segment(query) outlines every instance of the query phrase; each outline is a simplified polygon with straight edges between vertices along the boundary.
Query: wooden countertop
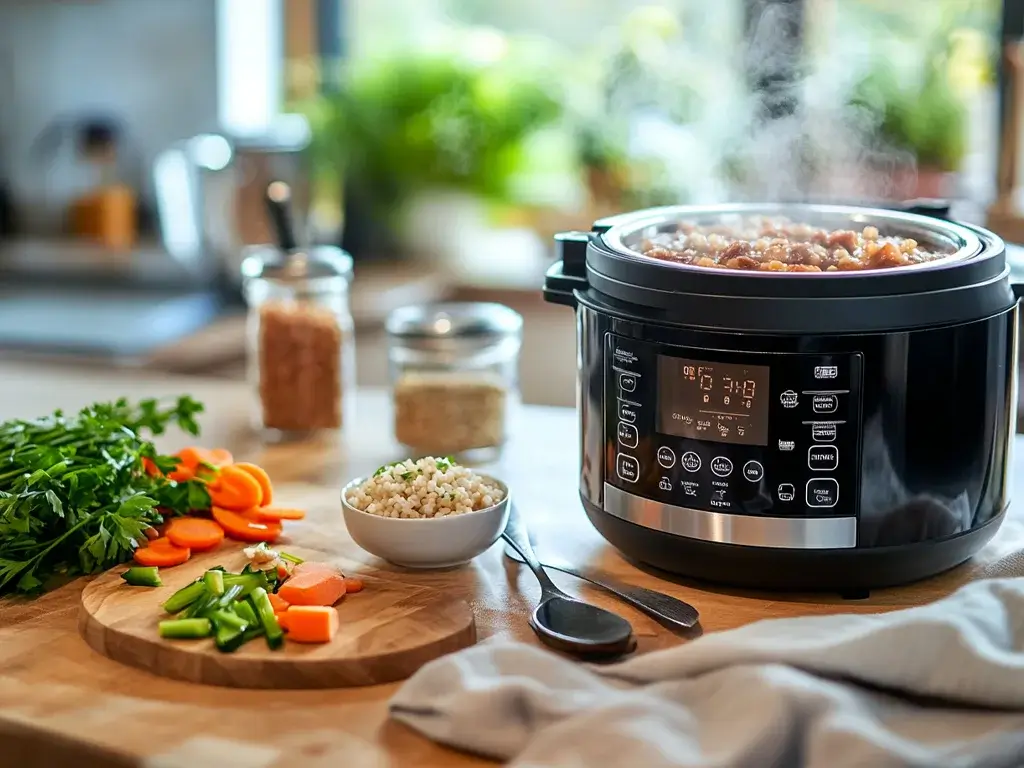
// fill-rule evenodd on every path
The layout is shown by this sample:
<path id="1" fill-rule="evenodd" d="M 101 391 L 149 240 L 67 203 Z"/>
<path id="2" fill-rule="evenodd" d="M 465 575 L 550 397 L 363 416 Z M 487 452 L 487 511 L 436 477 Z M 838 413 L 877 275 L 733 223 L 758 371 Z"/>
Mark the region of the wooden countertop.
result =
<path id="1" fill-rule="evenodd" d="M 35 601 L 0 601 L 0 738 L 4 743 L 2 763 L 21 766 L 158 766 L 276 768 L 280 766 L 469 766 L 487 763 L 436 746 L 386 719 L 386 705 L 395 685 L 332 691 L 245 691 L 169 681 L 110 661 L 87 648 L 75 629 L 82 581 L 78 580 Z M 504 460 L 493 471 L 510 483 L 543 551 L 588 562 L 629 581 L 677 595 L 698 606 L 704 631 L 720 631 L 764 618 L 836 612 L 876 612 L 932 601 L 974 578 L 1024 574 L 1024 515 L 1012 513 L 993 542 L 969 564 L 919 585 L 875 592 L 869 599 L 852 602 L 830 595 L 767 595 L 665 581 L 625 563 L 589 526 L 578 503 L 576 419 L 570 409 L 525 407 Z M 229 446 L 238 457 L 258 461 L 270 470 L 283 501 L 304 504 L 310 511 L 309 519 L 292 527 L 292 541 L 323 541 L 341 526 L 336 493 L 347 479 L 400 456 L 390 437 L 390 406 L 384 392 L 360 391 L 359 415 L 341 447 L 262 447 L 247 431 L 248 393 L 243 385 L 232 382 L 168 377 L 136 372 L 109 373 L 7 364 L 0 380 L 0 418 L 39 415 L 55 408 L 71 409 L 96 400 L 189 392 L 206 403 L 203 443 Z M 475 610 L 481 637 L 499 635 L 534 642 L 525 619 L 540 591 L 532 577 L 503 559 L 498 545 L 465 569 L 433 574 L 402 573 L 365 554 L 362 562 L 388 576 L 432 584 L 467 595 Z M 582 588 L 573 578 L 556 577 L 568 590 L 623 613 L 640 634 L 642 651 L 686 642 L 613 598 Z M 168 436 L 162 445 L 170 450 L 184 443 L 182 436 Z"/>

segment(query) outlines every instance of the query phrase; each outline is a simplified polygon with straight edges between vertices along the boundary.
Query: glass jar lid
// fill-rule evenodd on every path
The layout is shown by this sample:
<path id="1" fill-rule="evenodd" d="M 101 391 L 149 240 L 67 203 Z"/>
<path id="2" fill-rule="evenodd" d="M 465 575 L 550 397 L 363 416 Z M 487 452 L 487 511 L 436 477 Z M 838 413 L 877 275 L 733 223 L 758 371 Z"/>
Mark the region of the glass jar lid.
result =
<path id="1" fill-rule="evenodd" d="M 340 277 L 348 281 L 352 278 L 353 264 L 351 256 L 338 247 L 321 245 L 287 254 L 282 253 L 280 249 L 271 245 L 252 246 L 240 267 L 243 279 L 264 279 L 287 283 L 303 283 Z"/>
<path id="2" fill-rule="evenodd" d="M 403 307 L 395 310 L 388 316 L 385 327 L 388 334 L 395 338 L 423 341 L 435 341 L 469 339 L 482 342 L 521 335 L 523 321 L 521 315 L 508 307 L 496 303 L 444 303 Z"/>

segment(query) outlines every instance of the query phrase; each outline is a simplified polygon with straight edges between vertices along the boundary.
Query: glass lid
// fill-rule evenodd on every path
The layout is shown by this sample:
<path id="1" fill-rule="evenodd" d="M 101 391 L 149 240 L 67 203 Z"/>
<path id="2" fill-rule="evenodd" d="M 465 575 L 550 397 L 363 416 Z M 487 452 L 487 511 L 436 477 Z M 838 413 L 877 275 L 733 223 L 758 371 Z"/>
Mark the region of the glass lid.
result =
<path id="1" fill-rule="evenodd" d="M 971 229 L 940 219 L 905 212 L 845 206 L 804 204 L 740 204 L 723 206 L 676 206 L 652 209 L 611 219 L 611 226 L 602 236 L 606 244 L 621 254 L 637 259 L 655 260 L 675 269 L 693 268 L 759 274 L 842 275 L 926 269 L 972 258 L 982 252 L 982 240 Z"/>

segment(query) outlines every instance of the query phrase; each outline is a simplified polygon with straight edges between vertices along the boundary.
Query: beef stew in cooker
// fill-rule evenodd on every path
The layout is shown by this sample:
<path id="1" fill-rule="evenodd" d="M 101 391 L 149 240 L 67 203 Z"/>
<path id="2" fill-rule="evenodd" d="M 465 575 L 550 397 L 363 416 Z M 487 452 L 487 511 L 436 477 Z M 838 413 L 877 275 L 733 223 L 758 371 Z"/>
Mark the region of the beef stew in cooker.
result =
<path id="1" fill-rule="evenodd" d="M 869 225 L 858 231 L 847 229 L 829 230 L 778 219 L 750 218 L 735 226 L 723 224 L 701 225 L 682 221 L 674 232 L 663 232 L 642 240 L 639 252 L 653 259 L 702 267 L 739 270 L 807 273 L 883 269 L 926 263 L 947 257 L 949 253 L 926 250 L 914 239 L 897 236 L 881 236 L 877 228 Z"/>

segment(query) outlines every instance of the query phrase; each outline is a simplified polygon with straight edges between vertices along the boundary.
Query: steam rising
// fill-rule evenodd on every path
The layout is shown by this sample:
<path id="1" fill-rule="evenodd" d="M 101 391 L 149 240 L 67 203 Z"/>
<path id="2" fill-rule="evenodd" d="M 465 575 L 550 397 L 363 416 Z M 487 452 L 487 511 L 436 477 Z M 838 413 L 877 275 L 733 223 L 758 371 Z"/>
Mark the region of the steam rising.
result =
<path id="1" fill-rule="evenodd" d="M 762 0 L 759 12 L 750 25 L 743 61 L 750 82 L 747 96 L 729 112 L 734 133 L 724 150 L 722 161 L 729 197 L 783 202 L 812 200 L 853 202 L 911 197 L 917 182 L 914 153 L 886 146 L 878 138 L 878 111 L 847 103 L 855 79 L 861 74 L 850 51 L 824 58 L 815 72 L 800 71 L 805 57 L 794 51 L 800 22 L 793 5 Z"/>

